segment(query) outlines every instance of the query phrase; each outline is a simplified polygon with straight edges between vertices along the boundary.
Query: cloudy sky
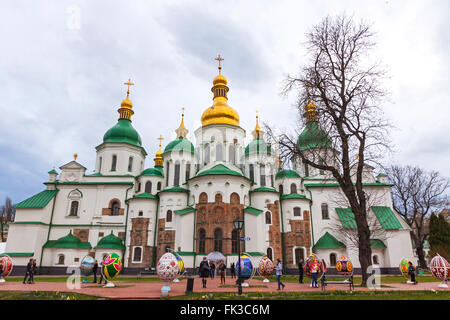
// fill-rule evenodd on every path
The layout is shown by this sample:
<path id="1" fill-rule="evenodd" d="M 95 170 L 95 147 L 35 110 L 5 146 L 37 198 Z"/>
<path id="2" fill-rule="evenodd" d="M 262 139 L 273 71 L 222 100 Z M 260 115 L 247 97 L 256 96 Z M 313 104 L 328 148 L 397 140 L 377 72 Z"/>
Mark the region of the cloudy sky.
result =
<path id="1" fill-rule="evenodd" d="M 280 93 L 281 83 L 287 74 L 295 74 L 305 60 L 305 32 L 325 17 L 343 12 L 371 23 L 376 35 L 377 47 L 373 53 L 387 66 L 389 77 L 385 84 L 392 93 L 383 110 L 397 128 L 391 134 L 397 152 L 385 156 L 386 160 L 401 164 L 417 165 L 429 170 L 437 170 L 450 178 L 450 141 L 449 137 L 450 95 L 450 42 L 449 1 L 363 1 L 301 1 L 297 0 L 215 1 L 71 1 L 1 1 L 0 37 L 1 41 L 0 64 L 0 204 L 8 196 L 16 203 L 44 189 L 48 171 L 72 160 L 74 152 L 79 155 L 78 161 L 93 172 L 96 146 L 100 144 L 104 133 L 117 122 L 117 110 L 126 93 L 125 81 L 130 77 L 134 83 L 130 97 L 134 105 L 133 125 L 139 132 L 149 156 L 145 167 L 153 166 L 153 156 L 157 149 L 157 137 L 162 134 L 166 143 L 175 137 L 174 130 L 179 126 L 181 106 L 186 108 L 185 124 L 192 134 L 199 127 L 202 112 L 212 104 L 211 81 L 217 73 L 216 55 L 220 53 L 224 58 L 222 71 L 230 83 L 229 103 L 240 115 L 241 124 L 247 131 L 248 140 L 255 123 L 255 110 L 259 110 L 261 119 L 283 129 L 297 127 L 296 113 L 292 106 L 295 97 L 282 97 Z"/>

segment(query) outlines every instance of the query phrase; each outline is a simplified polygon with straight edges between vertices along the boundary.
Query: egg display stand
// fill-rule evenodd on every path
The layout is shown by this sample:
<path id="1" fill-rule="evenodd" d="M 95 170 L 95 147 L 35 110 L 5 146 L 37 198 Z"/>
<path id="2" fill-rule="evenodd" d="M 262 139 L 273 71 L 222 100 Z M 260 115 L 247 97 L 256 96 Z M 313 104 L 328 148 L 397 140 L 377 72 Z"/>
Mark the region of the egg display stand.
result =
<path id="1" fill-rule="evenodd" d="M 263 256 L 259 259 L 258 266 L 258 272 L 259 276 L 264 277 L 264 280 L 261 282 L 265 283 L 269 283 L 271 281 L 268 278 L 268 277 L 263 276 L 259 271 L 259 265 L 264 257 L 268 257 L 266 256 L 267 255 Z"/>
<path id="2" fill-rule="evenodd" d="M 110 288 L 115 287 L 115 284 L 113 282 L 106 280 L 106 285 L 102 287 L 105 288 Z"/>
<path id="3" fill-rule="evenodd" d="M 437 286 L 440 288 L 448 288 L 447 281 L 444 281 L 442 282 Z"/>
<path id="4" fill-rule="evenodd" d="M 242 252 L 241 255 L 241 256 L 243 255 L 247 256 L 250 261 L 252 264 L 252 271 L 251 275 L 247 280 L 246 278 L 246 282 L 242 282 L 241 286 L 244 287 L 249 287 L 249 282 L 254 276 L 256 272 L 257 267 L 255 267 L 255 258 L 254 258 L 246 252 Z M 239 267 L 241 267 L 240 265 Z"/>
<path id="5" fill-rule="evenodd" d="M 173 250 L 169 248 L 168 247 L 168 252 L 170 252 L 174 255 L 176 256 L 174 257 L 180 257 L 181 261 L 182 260 L 180 255 Z M 173 280 L 171 281 L 175 283 L 181 282 L 180 281 L 177 275 L 177 277 Z M 186 273 L 184 270 L 184 272 L 180 274 L 179 272 L 180 277 L 181 276 L 185 274 Z M 167 286 L 167 288 L 169 288 L 168 292 L 169 290 L 170 292 L 170 287 Z"/>

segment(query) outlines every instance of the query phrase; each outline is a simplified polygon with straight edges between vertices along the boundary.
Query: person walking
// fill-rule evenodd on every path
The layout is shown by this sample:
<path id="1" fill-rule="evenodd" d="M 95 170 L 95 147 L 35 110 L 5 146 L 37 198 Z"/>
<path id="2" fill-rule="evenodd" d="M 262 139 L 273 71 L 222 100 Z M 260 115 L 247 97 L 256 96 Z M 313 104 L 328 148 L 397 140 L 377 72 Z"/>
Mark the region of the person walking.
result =
<path id="1" fill-rule="evenodd" d="M 211 279 L 214 279 L 216 266 L 215 266 L 214 262 L 210 262 L 210 273 Z"/>
<path id="2" fill-rule="evenodd" d="M 298 263 L 299 279 L 299 283 L 302 284 L 303 282 L 303 278 L 304 272 L 303 268 L 304 262 L 303 264 L 303 259 L 300 259 Z"/>
<path id="3" fill-rule="evenodd" d="M 100 271 L 100 279 L 99 284 L 102 284 L 103 279 L 105 284 L 106 284 L 106 277 L 104 277 L 103 272 L 104 261 L 103 259 L 100 265 L 101 270 Z"/>
<path id="4" fill-rule="evenodd" d="M 219 266 L 219 270 L 221 279 L 221 284 L 225 284 L 225 278 L 226 266 L 222 260 Z"/>
<path id="5" fill-rule="evenodd" d="M 411 278 L 411 282 L 412 282 L 416 285 L 418 283 L 415 278 L 416 269 L 414 267 L 411 261 L 407 264 L 409 264 L 408 270 L 408 274 L 409 274 Z"/>
<path id="6" fill-rule="evenodd" d="M 234 262 L 230 265 L 230 269 L 231 277 L 232 279 L 236 277 L 235 274 L 235 270 L 236 272 L 235 268 L 235 264 Z"/>
<path id="7" fill-rule="evenodd" d="M 284 290 L 285 284 L 281 282 L 282 270 L 282 264 L 280 260 L 281 259 L 277 259 L 276 273 L 276 277 L 278 285 L 278 289 L 276 290 L 280 290 L 280 287 L 281 285 Z"/>
<path id="8" fill-rule="evenodd" d="M 30 277 L 29 278 L 28 283 L 30 284 L 34 284 L 34 275 L 36 274 L 37 270 L 36 261 L 35 259 L 31 259 L 31 264 L 29 272 Z"/>
<path id="9" fill-rule="evenodd" d="M 207 260 L 207 257 L 204 257 L 200 264 L 199 269 L 199 274 L 202 279 L 203 288 L 206 288 L 207 280 L 208 277 L 210 277 L 210 267 Z"/>
<path id="10" fill-rule="evenodd" d="M 30 274 L 32 271 L 32 267 L 33 259 L 31 258 L 28 263 L 26 267 L 26 272 L 23 282 L 24 285 L 27 281 L 27 278 L 30 277 L 31 277 Z"/>
<path id="11" fill-rule="evenodd" d="M 312 266 L 311 270 L 312 276 L 312 280 L 311 287 L 318 288 L 317 276 L 318 272 L 318 263 L 316 263 Z"/>
<path id="12" fill-rule="evenodd" d="M 323 285 L 326 285 L 326 275 L 327 269 L 325 261 L 322 258 L 321 264 L 322 262 L 322 268 L 323 274 L 321 280 Z"/>
<path id="13" fill-rule="evenodd" d="M 93 283 L 97 283 L 97 274 L 98 266 L 98 262 L 96 259 L 95 261 L 92 271 L 93 269 L 93 273 L 94 279 Z"/>

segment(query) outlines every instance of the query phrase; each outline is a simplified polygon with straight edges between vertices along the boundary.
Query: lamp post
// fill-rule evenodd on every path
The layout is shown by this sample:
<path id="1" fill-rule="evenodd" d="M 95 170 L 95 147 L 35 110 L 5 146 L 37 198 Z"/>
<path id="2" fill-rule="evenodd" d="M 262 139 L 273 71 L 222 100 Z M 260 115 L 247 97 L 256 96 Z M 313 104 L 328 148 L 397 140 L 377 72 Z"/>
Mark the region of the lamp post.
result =
<path id="1" fill-rule="evenodd" d="M 243 228 L 244 220 L 238 217 L 238 218 L 233 221 L 234 226 L 237 231 L 238 229 L 238 267 L 239 265 L 238 274 L 238 281 L 237 279 L 238 285 L 238 294 L 241 295 L 242 293 L 242 288 L 241 269 L 241 261 L 240 244 L 241 238 L 240 240 L 241 229 Z"/>

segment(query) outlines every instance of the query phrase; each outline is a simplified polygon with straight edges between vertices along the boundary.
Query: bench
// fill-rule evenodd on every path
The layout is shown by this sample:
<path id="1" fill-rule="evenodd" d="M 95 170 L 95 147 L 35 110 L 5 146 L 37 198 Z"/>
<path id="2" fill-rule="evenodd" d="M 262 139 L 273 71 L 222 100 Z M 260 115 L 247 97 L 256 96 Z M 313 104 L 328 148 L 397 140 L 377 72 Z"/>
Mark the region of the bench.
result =
<path id="1" fill-rule="evenodd" d="M 156 269 L 154 268 L 146 268 L 142 271 L 140 271 L 137 275 L 137 279 L 141 279 L 142 277 L 142 275 L 155 275 L 156 273 Z"/>
<path id="2" fill-rule="evenodd" d="M 349 285 L 349 287 L 350 291 L 354 290 L 353 275 L 325 275 L 325 281 L 323 277 L 321 280 L 322 284 L 321 289 L 322 287 L 322 291 L 325 291 L 326 286 L 329 284 L 344 284 Z M 342 279 L 344 280 L 328 280 L 328 278 L 337 279 L 335 278 Z"/>

